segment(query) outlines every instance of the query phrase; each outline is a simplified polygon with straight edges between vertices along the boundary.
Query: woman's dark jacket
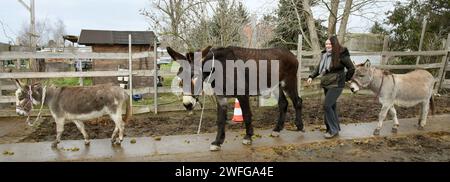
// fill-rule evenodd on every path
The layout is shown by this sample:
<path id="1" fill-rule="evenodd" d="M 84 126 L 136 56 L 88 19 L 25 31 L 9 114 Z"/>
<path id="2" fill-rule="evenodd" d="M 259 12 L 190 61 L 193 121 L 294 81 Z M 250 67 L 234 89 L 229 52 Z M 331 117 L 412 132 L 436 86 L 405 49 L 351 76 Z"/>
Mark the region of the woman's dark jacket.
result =
<path id="1" fill-rule="evenodd" d="M 340 53 L 340 59 L 339 63 L 335 66 L 331 66 L 330 71 L 327 70 L 325 74 L 336 73 L 338 74 L 337 85 L 338 88 L 342 88 L 345 86 L 345 82 L 351 80 L 352 77 L 355 71 L 355 68 L 352 61 L 351 61 L 349 52 L 347 48 L 343 48 Z M 317 77 L 320 73 L 319 74 L 320 61 L 322 61 L 322 58 L 323 54 L 327 51 L 323 50 L 321 53 L 321 57 L 318 66 L 317 66 L 309 77 L 309 78 L 313 78 Z M 343 68 L 347 68 L 347 72 L 345 75 L 345 69 Z"/>

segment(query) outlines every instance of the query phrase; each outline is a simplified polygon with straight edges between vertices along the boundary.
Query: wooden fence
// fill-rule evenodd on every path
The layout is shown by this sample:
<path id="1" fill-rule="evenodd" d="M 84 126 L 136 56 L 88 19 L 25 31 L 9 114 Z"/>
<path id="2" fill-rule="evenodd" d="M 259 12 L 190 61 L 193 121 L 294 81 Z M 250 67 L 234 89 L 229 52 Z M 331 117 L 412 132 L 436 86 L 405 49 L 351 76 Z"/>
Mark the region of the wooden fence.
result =
<path id="1" fill-rule="evenodd" d="M 131 53 L 131 43 L 130 41 L 129 48 L 129 53 L 65 53 L 43 52 L 0 52 L 0 61 L 5 60 L 14 60 L 17 69 L 21 59 L 97 59 L 120 60 L 129 60 L 129 69 L 125 71 L 99 71 L 77 72 L 4 72 L 0 73 L 0 104 L 11 103 L 15 103 L 15 96 L 10 96 L 2 95 L 2 91 L 11 91 L 16 89 L 15 85 L 13 84 L 12 79 L 52 78 L 59 78 L 76 77 L 80 78 L 91 77 L 112 77 L 127 76 L 130 78 L 133 76 L 146 76 L 155 78 L 153 86 L 134 89 L 132 86 L 132 79 L 130 79 L 128 93 L 132 90 L 130 97 L 130 104 L 133 94 L 139 94 L 154 93 L 154 102 L 152 105 L 140 106 L 133 106 L 133 114 L 142 113 L 153 112 L 169 110 L 174 107 L 167 108 L 163 107 L 158 108 L 157 97 L 158 97 L 157 93 L 166 93 L 171 91 L 171 89 L 162 88 L 158 88 L 156 79 L 158 75 L 162 76 L 167 75 L 175 75 L 174 73 L 164 72 L 160 73 L 157 68 L 156 62 L 157 52 L 156 43 L 155 43 L 153 52 L 147 52 Z M 136 61 L 142 58 L 152 58 L 154 63 L 154 70 L 133 70 L 131 65 L 132 61 Z M 0 110 L 0 117 L 16 116 L 15 109 L 10 108 Z M 42 115 L 49 115 L 49 110 L 44 110 Z M 32 115 L 36 115 L 36 110 L 32 110 Z"/>
<path id="2" fill-rule="evenodd" d="M 177 74 L 168 70 L 158 71 L 156 63 L 156 59 L 154 59 L 154 70 L 133 70 L 130 65 L 128 71 L 99 71 L 77 72 L 26 72 L 0 73 L 0 104 L 5 103 L 15 103 L 15 96 L 2 96 L 2 90 L 16 90 L 15 86 L 10 84 L 1 84 L 7 82 L 11 79 L 30 78 L 42 78 L 89 77 L 101 77 L 132 76 L 146 76 L 154 78 L 154 85 L 147 87 L 135 89 L 130 87 L 132 94 L 138 94 L 153 93 L 154 102 L 150 105 L 133 106 L 133 114 L 151 112 L 184 110 L 181 105 L 175 106 L 158 105 L 158 93 L 170 93 L 174 91 L 170 88 L 157 86 L 157 76 L 174 76 Z M 450 80 L 445 79 L 446 72 L 450 70 L 449 60 L 450 42 L 450 33 L 443 50 L 431 51 L 398 52 L 394 51 L 387 51 L 387 41 L 384 42 L 383 51 L 379 52 L 350 52 L 354 56 L 381 56 L 382 60 L 376 67 L 383 69 L 393 70 L 398 69 L 406 70 L 421 69 L 438 69 L 438 73 L 434 75 L 437 81 L 435 88 L 436 93 L 440 89 L 450 89 Z M 102 59 L 121 60 L 128 59 L 130 64 L 137 59 L 143 58 L 158 58 L 156 44 L 154 46 L 154 52 L 146 52 L 132 53 L 130 48 L 129 53 L 56 53 L 44 52 L 33 53 L 27 52 L 0 52 L 0 60 L 39 59 Z M 322 93 L 321 89 L 315 89 L 315 91 L 305 92 L 305 85 L 301 83 L 308 77 L 312 70 L 318 63 L 318 57 L 320 57 L 320 52 L 302 51 L 302 37 L 300 36 L 298 41 L 299 43 L 298 50 L 292 51 L 300 61 L 298 76 L 299 95 L 304 96 Z M 423 64 L 417 63 L 413 65 L 388 65 L 388 60 L 394 58 L 404 56 L 414 56 L 418 57 L 435 56 L 440 56 L 441 60 L 435 63 Z M 16 116 L 14 109 L 6 110 L 0 110 L 0 117 L 12 116 Z M 46 109 L 43 114 L 48 116 L 48 112 Z M 33 110 L 32 114 L 35 115 L 37 111 Z M 318 87 L 317 82 L 313 87 Z"/>

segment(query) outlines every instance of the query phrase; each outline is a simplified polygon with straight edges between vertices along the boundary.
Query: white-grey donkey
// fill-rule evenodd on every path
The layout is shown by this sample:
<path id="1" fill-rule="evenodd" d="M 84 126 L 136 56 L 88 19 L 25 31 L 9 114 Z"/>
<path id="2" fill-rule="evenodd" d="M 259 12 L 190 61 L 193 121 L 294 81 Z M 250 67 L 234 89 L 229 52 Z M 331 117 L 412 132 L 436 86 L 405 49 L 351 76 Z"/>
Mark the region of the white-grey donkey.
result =
<path id="1" fill-rule="evenodd" d="M 373 91 L 382 105 L 381 111 L 379 114 L 379 122 L 377 127 L 372 134 L 379 135 L 384 120 L 388 111 L 389 111 L 393 118 L 394 124 L 392 131 L 393 133 L 397 133 L 399 123 L 394 105 L 407 107 L 411 107 L 421 103 L 421 111 L 418 124 L 418 129 L 422 131 L 426 124 L 426 120 L 430 107 L 433 114 L 434 110 L 433 93 L 433 88 L 435 81 L 434 77 L 426 70 L 415 70 L 405 74 L 392 74 L 386 71 L 372 67 L 370 62 L 368 59 L 365 63 L 357 65 L 354 76 L 350 82 L 350 88 L 354 93 L 363 88 L 367 88 Z"/>

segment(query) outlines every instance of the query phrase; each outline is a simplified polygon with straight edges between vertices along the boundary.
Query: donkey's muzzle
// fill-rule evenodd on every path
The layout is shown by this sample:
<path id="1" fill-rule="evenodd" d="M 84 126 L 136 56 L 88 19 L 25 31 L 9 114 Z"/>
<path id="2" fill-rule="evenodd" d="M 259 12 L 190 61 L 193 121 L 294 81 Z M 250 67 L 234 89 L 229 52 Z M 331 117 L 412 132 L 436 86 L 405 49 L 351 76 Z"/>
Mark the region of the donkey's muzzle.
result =
<path id="1" fill-rule="evenodd" d="M 354 83 L 356 82 L 351 82 L 350 85 L 350 90 L 354 93 L 355 93 L 359 91 L 359 87 L 358 84 Z"/>
<path id="2" fill-rule="evenodd" d="M 192 111 L 193 109 L 193 104 L 191 103 L 184 103 L 183 105 L 187 111 Z"/>
<path id="3" fill-rule="evenodd" d="M 26 114 L 27 113 L 23 110 L 16 108 L 16 113 L 21 116 L 25 116 Z"/>

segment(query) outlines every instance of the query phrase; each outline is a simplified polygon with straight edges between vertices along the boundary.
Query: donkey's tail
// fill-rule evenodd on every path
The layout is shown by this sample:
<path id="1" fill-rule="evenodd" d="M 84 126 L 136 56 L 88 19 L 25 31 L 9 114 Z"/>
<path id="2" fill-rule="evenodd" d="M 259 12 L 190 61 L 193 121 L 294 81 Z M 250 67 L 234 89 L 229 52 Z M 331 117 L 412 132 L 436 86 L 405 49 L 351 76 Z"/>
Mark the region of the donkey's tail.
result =
<path id="1" fill-rule="evenodd" d="M 435 108 L 434 103 L 435 105 L 434 101 L 434 97 L 433 94 L 430 98 L 430 106 L 431 114 L 434 115 L 435 113 Z"/>
<path id="2" fill-rule="evenodd" d="M 130 100 L 127 96 L 126 98 L 126 110 L 125 117 L 123 119 L 124 122 L 127 123 L 131 117 L 132 113 L 131 108 L 132 110 Z M 128 96 L 128 94 L 125 95 Z"/>

